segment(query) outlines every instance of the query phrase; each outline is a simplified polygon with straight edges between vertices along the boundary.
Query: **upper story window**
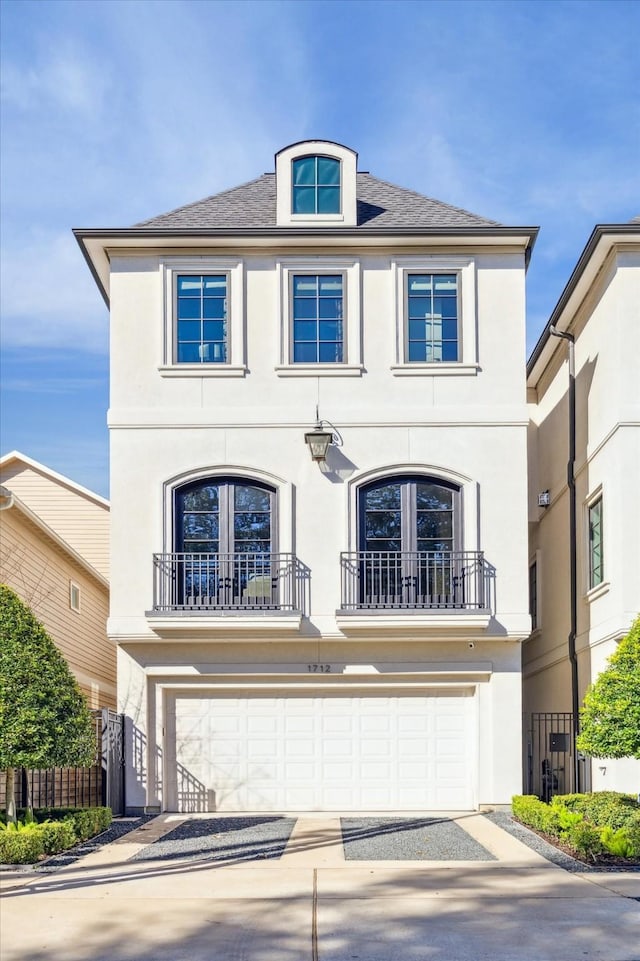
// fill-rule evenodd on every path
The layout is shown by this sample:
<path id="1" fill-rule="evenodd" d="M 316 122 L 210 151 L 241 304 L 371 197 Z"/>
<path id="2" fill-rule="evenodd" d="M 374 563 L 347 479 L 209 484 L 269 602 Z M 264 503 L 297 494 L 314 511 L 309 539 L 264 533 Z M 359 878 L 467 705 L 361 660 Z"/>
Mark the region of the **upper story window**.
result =
<path id="1" fill-rule="evenodd" d="M 292 144 L 276 153 L 276 222 L 279 227 L 298 227 L 302 225 L 314 228 L 340 225 L 354 228 L 358 223 L 358 212 L 356 192 L 357 174 L 357 153 L 350 148 L 330 141 L 310 140 Z"/>
<path id="2" fill-rule="evenodd" d="M 405 354 L 406 363 L 419 363 L 457 362 L 459 358 L 458 345 L 458 274 L 406 273 L 406 290 L 407 316 Z"/>
<path id="3" fill-rule="evenodd" d="M 293 274 L 291 279 L 292 283 L 292 306 L 293 326 L 292 363 L 343 363 L 343 276 L 339 274 Z"/>
<path id="4" fill-rule="evenodd" d="M 227 320 L 227 300 L 228 278 L 226 274 L 178 274 L 176 281 L 176 361 L 180 364 L 191 364 L 226 363 L 228 347 Z"/>
<path id="5" fill-rule="evenodd" d="M 588 506 L 588 530 L 589 542 L 588 546 L 589 564 L 589 582 L 588 586 L 590 590 L 602 584 L 604 579 L 603 550 L 603 530 L 602 497 L 600 496 Z"/>
<path id="6" fill-rule="evenodd" d="M 297 214 L 339 214 L 341 209 L 340 170 L 340 161 L 334 158 L 319 156 L 306 156 L 292 161 L 292 213 Z"/>

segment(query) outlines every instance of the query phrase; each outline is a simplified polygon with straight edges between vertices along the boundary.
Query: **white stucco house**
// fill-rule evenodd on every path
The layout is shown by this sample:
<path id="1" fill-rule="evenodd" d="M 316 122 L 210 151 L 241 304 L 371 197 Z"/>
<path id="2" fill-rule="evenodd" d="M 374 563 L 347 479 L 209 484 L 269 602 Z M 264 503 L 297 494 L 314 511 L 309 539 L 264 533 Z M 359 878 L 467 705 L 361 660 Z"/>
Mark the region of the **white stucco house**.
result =
<path id="1" fill-rule="evenodd" d="M 540 758 L 547 761 L 551 788 L 561 791 L 573 789 L 572 769 L 581 780 L 581 789 L 640 791 L 640 761 L 572 758 L 573 688 L 578 704 L 640 612 L 640 343 L 640 217 L 628 223 L 596 226 L 529 360 L 527 371 L 531 421 L 530 444 L 530 574 L 534 631 L 523 648 L 524 704 L 526 715 L 548 715 L 534 724 L 529 743 L 536 757 L 530 788 L 540 793 Z M 574 351 L 575 457 L 570 457 L 570 350 Z M 572 632 L 571 540 L 575 542 L 575 624 Z M 569 474 L 575 478 L 575 538 L 571 534 Z M 575 656 L 572 670 L 569 634 L 574 633 Z M 537 506 L 542 493 L 546 506 Z"/>
<path id="2" fill-rule="evenodd" d="M 279 151 L 273 173 L 129 228 L 74 231 L 111 314 L 111 476 L 112 540 L 110 636 L 117 642 L 119 706 L 129 722 L 128 807 L 171 811 L 460 810 L 507 803 L 521 788 L 521 642 L 531 634 L 527 573 L 527 411 L 525 375 L 525 272 L 537 229 L 507 227 L 359 172 L 354 150 L 332 142 L 306 141 Z"/>

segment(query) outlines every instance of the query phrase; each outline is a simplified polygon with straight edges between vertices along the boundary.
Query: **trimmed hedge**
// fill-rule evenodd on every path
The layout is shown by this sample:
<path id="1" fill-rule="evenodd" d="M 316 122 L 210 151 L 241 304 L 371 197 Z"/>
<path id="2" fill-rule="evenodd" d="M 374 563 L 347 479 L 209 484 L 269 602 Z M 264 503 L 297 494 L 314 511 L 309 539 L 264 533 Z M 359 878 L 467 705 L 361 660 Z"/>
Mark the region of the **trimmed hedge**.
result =
<path id="1" fill-rule="evenodd" d="M 46 856 L 59 853 L 106 830 L 112 822 L 111 808 L 99 807 L 97 808 L 79 808 L 39 809 L 34 812 L 34 821 L 25 823 L 19 821 L 17 827 L 2 823 L 0 833 L 0 863 L 11 864 L 34 863 Z"/>
<path id="2" fill-rule="evenodd" d="M 515 817 L 525 825 L 568 844 L 583 856 L 594 858 L 599 854 L 605 853 L 624 858 L 640 858 L 640 805 L 633 796 L 609 792 L 598 792 L 584 795 L 578 794 L 555 796 L 549 805 L 534 796 L 513 796 L 512 801 L 512 810 Z"/>

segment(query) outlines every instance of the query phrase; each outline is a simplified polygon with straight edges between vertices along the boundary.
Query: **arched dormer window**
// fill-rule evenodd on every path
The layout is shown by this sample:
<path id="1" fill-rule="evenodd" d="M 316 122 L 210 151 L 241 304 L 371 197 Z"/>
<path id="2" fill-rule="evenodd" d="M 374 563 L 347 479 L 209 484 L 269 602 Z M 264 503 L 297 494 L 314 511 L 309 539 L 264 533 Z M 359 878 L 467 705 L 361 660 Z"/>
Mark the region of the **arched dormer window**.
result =
<path id="1" fill-rule="evenodd" d="M 276 220 L 279 227 L 293 226 L 324 227 L 330 225 L 357 226 L 356 178 L 357 154 L 350 148 L 330 141 L 308 140 L 293 144 L 280 150 L 276 155 Z"/>
<path id="2" fill-rule="evenodd" d="M 304 156 L 292 161 L 292 214 L 339 214 L 341 210 L 341 177 L 340 160 L 331 157 L 321 156 Z"/>

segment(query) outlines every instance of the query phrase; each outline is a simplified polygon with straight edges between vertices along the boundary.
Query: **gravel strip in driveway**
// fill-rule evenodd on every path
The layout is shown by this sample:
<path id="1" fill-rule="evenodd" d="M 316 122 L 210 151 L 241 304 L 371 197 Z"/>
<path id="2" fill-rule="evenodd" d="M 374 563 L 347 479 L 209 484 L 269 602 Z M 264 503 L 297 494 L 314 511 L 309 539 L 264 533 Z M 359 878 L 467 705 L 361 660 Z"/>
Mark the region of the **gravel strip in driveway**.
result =
<path id="1" fill-rule="evenodd" d="M 155 842 L 150 844 L 133 857 L 130 861 L 166 860 L 181 859 L 244 862 L 260 860 L 279 859 L 282 855 L 297 819 L 277 816 L 256 816 L 252 817 L 200 818 L 187 820 Z"/>
<path id="2" fill-rule="evenodd" d="M 439 817 L 431 818 L 346 818 L 341 818 L 343 845 L 346 860 L 466 860 L 491 861 L 497 859 L 451 819 Z"/>

